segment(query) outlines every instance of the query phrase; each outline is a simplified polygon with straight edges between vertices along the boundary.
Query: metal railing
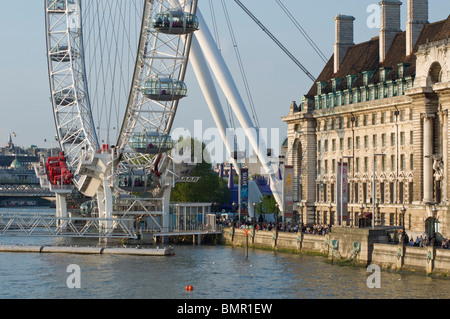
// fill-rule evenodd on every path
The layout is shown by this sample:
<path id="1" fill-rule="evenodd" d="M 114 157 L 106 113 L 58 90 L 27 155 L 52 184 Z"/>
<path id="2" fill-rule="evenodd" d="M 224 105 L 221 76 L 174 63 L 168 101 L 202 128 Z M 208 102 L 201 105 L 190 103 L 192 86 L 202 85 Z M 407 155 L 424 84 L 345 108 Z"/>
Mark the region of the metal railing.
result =
<path id="1" fill-rule="evenodd" d="M 0 236 L 10 236 L 14 235 L 19 236 L 42 237 L 73 237 L 96 238 L 137 238 L 133 226 L 133 218 L 90 218 L 86 217 L 66 218 L 59 217 L 49 214 L 26 214 L 22 213 L 18 214 L 5 213 L 0 215 Z"/>

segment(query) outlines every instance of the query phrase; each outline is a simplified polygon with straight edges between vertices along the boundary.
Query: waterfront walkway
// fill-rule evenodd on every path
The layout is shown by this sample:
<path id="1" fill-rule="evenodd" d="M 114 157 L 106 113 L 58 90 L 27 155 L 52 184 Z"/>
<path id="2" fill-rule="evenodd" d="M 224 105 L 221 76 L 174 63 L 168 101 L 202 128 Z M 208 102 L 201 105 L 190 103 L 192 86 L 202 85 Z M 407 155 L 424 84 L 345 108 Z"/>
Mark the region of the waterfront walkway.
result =
<path id="1" fill-rule="evenodd" d="M 398 233 L 398 227 L 379 226 L 374 228 L 352 228 L 333 226 L 331 232 L 324 234 L 312 234 L 301 232 L 294 232 L 271 230 L 259 230 L 253 229 L 249 232 L 245 229 L 230 227 L 223 227 L 222 244 L 244 247 L 248 244 L 252 248 L 258 248 L 305 253 L 310 253 L 325 256 L 333 262 L 338 262 L 365 265 L 376 264 L 381 267 L 399 270 L 407 270 L 448 275 L 450 274 L 450 249 L 442 249 L 438 246 L 419 247 L 406 245 L 393 240 L 393 234 Z"/>

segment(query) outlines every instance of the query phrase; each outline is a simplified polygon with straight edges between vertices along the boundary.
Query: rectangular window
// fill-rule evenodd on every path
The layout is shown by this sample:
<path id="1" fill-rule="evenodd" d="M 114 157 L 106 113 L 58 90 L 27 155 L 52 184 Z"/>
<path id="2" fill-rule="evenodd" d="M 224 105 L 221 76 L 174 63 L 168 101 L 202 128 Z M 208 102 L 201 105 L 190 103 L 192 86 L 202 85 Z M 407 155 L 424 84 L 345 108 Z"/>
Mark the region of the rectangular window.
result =
<path id="1" fill-rule="evenodd" d="M 348 150 L 351 150 L 352 148 L 352 138 L 350 137 L 348 137 L 347 142 L 348 146 Z"/>
<path id="2" fill-rule="evenodd" d="M 336 151 L 336 141 L 334 138 L 332 141 L 332 150 L 333 152 Z"/>
<path id="3" fill-rule="evenodd" d="M 389 184 L 390 201 L 390 203 L 394 203 L 394 197 L 395 199 L 394 194 L 395 196 L 394 191 L 394 184 L 395 183 L 391 182 Z"/>
<path id="4" fill-rule="evenodd" d="M 364 120 L 363 118 L 364 126 L 366 126 L 368 125 L 368 121 L 369 115 L 364 115 Z"/>
<path id="5" fill-rule="evenodd" d="M 391 171 L 395 171 L 396 170 L 395 159 L 395 155 L 391 155 Z"/>
<path id="6" fill-rule="evenodd" d="M 356 164 L 355 162 L 356 168 L 355 169 L 357 173 L 360 171 L 359 158 L 356 158 Z"/>
<path id="7" fill-rule="evenodd" d="M 385 124 L 386 122 L 386 112 L 382 112 L 381 117 L 381 124 Z"/>
<path id="8" fill-rule="evenodd" d="M 363 202 L 366 203 L 368 198 L 367 193 L 367 183 L 363 183 Z"/>
<path id="9" fill-rule="evenodd" d="M 405 132 L 400 132 L 400 141 L 401 145 L 405 145 L 406 141 L 404 140 L 406 139 L 405 136 Z"/>
<path id="10" fill-rule="evenodd" d="M 328 140 L 325 140 L 324 143 L 324 152 L 328 152 Z"/>
<path id="11" fill-rule="evenodd" d="M 381 168 L 383 172 L 386 170 L 386 159 L 385 157 L 387 156 L 381 156 Z"/>
<path id="12" fill-rule="evenodd" d="M 359 149 L 360 147 L 360 138 L 358 135 L 356 138 L 356 149 Z"/>
<path id="13" fill-rule="evenodd" d="M 405 171 L 405 156 L 406 155 L 402 154 L 400 156 L 400 169 L 401 171 Z"/>
<path id="14" fill-rule="evenodd" d="M 396 145 L 395 134 L 396 133 L 391 133 L 391 146 L 395 146 Z"/>
<path id="15" fill-rule="evenodd" d="M 373 148 L 376 148 L 377 146 L 377 135 L 373 135 Z"/>
<path id="16" fill-rule="evenodd" d="M 369 164 L 368 157 L 364 157 L 364 172 L 368 172 L 368 168 Z"/>
<path id="17" fill-rule="evenodd" d="M 414 132 L 412 131 L 410 131 L 410 144 L 413 145 L 414 143 Z"/>
<path id="18" fill-rule="evenodd" d="M 344 149 L 344 138 L 340 138 L 339 143 L 340 151 L 343 151 Z"/>
<path id="19" fill-rule="evenodd" d="M 319 154 L 321 151 L 321 142 L 319 139 L 318 144 L 318 146 L 317 146 Z"/>
<path id="20" fill-rule="evenodd" d="M 410 156 L 410 170 L 413 171 L 414 169 L 414 156 L 412 153 Z"/>
<path id="21" fill-rule="evenodd" d="M 364 146 L 366 149 L 369 148 L 369 139 L 367 135 L 365 136 L 364 137 Z"/>
<path id="22" fill-rule="evenodd" d="M 336 173 L 336 162 L 334 158 L 332 161 L 332 172 L 333 174 Z"/>
<path id="23" fill-rule="evenodd" d="M 381 137 L 382 139 L 382 147 L 386 147 L 386 135 L 384 132 Z"/>
<path id="24" fill-rule="evenodd" d="M 325 160 L 324 163 L 324 174 L 328 174 L 328 160 Z"/>
<path id="25" fill-rule="evenodd" d="M 377 123 L 377 113 L 373 113 L 372 116 L 372 125 L 376 125 Z"/>
<path id="26" fill-rule="evenodd" d="M 412 203 L 413 201 L 414 185 L 414 183 L 412 182 L 410 182 L 408 187 L 409 199 L 409 203 Z"/>

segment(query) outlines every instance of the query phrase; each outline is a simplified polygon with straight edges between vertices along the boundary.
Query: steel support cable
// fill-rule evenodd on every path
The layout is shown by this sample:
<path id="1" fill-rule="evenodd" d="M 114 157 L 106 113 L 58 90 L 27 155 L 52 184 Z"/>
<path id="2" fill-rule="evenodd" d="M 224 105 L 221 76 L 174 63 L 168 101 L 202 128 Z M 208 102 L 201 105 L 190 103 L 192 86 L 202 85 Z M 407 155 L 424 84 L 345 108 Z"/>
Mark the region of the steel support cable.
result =
<path id="1" fill-rule="evenodd" d="M 216 19 L 214 7 L 213 2 L 215 0 L 210 0 L 210 8 L 214 33 L 215 39 L 219 52 L 221 52 L 221 47 L 218 29 L 217 24 L 217 19 Z M 229 103 L 227 99 L 226 98 L 227 109 L 229 118 L 230 126 L 230 127 L 234 129 L 235 125 L 233 113 L 231 109 L 231 105 Z"/>
<path id="2" fill-rule="evenodd" d="M 142 14 L 138 9 L 138 4 L 142 0 L 128 1 L 119 1 L 104 0 L 100 1 L 88 1 L 84 16 L 83 32 L 86 36 L 86 50 L 85 54 L 89 61 L 89 70 L 88 77 L 91 88 L 93 104 L 95 108 L 97 120 L 96 128 L 104 130 L 103 135 L 107 142 L 114 142 L 114 134 L 118 135 L 122 112 L 122 101 L 127 98 L 130 79 L 129 71 L 135 59 L 136 40 L 133 36 L 139 27 L 138 22 Z"/>
<path id="3" fill-rule="evenodd" d="M 301 26 L 298 22 L 286 7 L 281 1 L 282 0 L 275 0 L 288 17 L 293 23 L 299 31 L 305 38 L 322 60 L 327 64 L 328 60 L 324 54 L 307 33 Z"/>
<path id="4" fill-rule="evenodd" d="M 239 0 L 234 0 L 244 11 L 248 15 L 252 18 L 257 25 L 277 44 L 280 48 L 306 75 L 314 82 L 316 82 L 316 78 L 302 65 L 278 39 L 259 21 Z"/>
<path id="5" fill-rule="evenodd" d="M 234 49 L 238 63 L 241 74 L 244 84 L 245 90 L 247 94 L 253 117 L 256 127 L 259 128 L 260 126 L 256 110 L 253 99 L 251 93 L 244 67 L 239 50 L 234 32 L 232 26 L 231 20 L 224 0 L 222 0 L 222 4 L 224 11 L 227 23 L 231 37 Z"/>

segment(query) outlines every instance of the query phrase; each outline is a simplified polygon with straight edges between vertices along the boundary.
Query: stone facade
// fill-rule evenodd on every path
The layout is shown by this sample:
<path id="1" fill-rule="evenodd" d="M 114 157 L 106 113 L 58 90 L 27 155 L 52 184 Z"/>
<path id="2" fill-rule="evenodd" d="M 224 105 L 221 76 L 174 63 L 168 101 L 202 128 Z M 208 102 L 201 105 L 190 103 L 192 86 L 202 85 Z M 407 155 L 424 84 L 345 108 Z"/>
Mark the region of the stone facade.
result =
<path id="1" fill-rule="evenodd" d="M 427 17 L 428 2 L 424 0 L 408 0 L 409 18 L 408 23 L 409 31 L 396 31 L 391 44 L 382 36 L 373 38 L 369 41 L 351 46 L 336 71 L 336 60 L 332 57 L 309 92 L 304 95 L 298 106 L 295 102 L 291 105 L 289 114 L 282 120 L 288 124 L 287 163 L 294 166 L 298 188 L 296 208 L 305 224 L 323 223 L 328 224 L 337 224 L 336 207 L 336 177 L 337 163 L 342 160 L 348 163 L 349 217 L 344 224 L 356 226 L 373 221 L 361 218 L 372 212 L 375 201 L 375 225 L 404 226 L 410 234 L 432 233 L 433 227 L 446 238 L 450 237 L 450 220 L 448 208 L 450 192 L 448 157 L 449 153 L 448 112 L 450 108 L 450 18 L 432 24 L 423 22 Z M 387 17 L 398 16 L 398 1 L 382 1 L 388 5 L 382 13 Z M 410 33 L 421 24 L 423 29 L 420 35 Z M 383 45 L 386 54 L 380 63 L 380 50 Z M 412 45 L 414 49 L 411 55 L 407 53 Z M 375 177 L 375 199 L 372 187 Z M 394 7 L 395 12 L 388 11 L 390 6 Z M 414 7 L 421 11 L 414 15 Z M 386 26 L 396 25 L 387 21 Z"/>

